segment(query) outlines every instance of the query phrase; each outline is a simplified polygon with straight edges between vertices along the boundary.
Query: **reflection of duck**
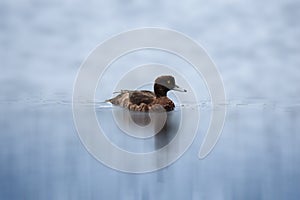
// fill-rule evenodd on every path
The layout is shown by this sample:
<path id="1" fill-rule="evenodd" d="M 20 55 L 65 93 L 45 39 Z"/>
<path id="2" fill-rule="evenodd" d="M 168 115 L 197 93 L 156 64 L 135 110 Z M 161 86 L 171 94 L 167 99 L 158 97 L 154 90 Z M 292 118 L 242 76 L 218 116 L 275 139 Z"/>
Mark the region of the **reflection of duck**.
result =
<path id="1" fill-rule="evenodd" d="M 167 111 L 173 111 L 175 106 L 171 99 L 167 98 L 167 92 L 170 90 L 185 92 L 187 91 L 181 88 L 176 85 L 174 77 L 170 76 L 160 76 L 155 80 L 154 87 L 154 92 L 149 91 L 145 90 L 136 91 L 128 90 L 122 90 L 119 95 L 113 98 L 105 101 L 112 103 L 112 104 L 121 106 L 133 111 L 139 111 L 146 112 L 151 111 L 158 110 L 162 107 Z"/>

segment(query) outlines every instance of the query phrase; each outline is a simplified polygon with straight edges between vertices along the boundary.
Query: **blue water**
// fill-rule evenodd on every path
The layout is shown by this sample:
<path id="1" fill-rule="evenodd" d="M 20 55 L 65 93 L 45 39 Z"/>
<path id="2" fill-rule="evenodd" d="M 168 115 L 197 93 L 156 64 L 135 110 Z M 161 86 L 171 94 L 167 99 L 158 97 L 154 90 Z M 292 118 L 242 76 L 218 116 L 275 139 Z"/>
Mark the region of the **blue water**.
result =
<path id="1" fill-rule="evenodd" d="M 300 0 L 274 1 L 198 1 L 175 2 L 170 0 L 162 2 L 158 1 L 70 1 L 5 0 L 0 2 L 0 144 L 0 199 L 300 199 L 300 137 L 299 133 L 300 107 L 300 55 L 300 28 L 298 20 L 300 16 Z M 180 159 L 170 166 L 157 172 L 138 175 L 123 173 L 110 169 L 99 162 L 88 153 L 80 141 L 74 126 L 71 105 L 71 98 L 75 77 L 81 63 L 93 48 L 102 41 L 121 31 L 144 26 L 155 26 L 171 28 L 180 31 L 193 38 L 205 48 L 218 67 L 224 81 L 228 104 L 227 118 L 221 138 L 211 154 L 203 160 L 196 158 L 204 136 L 211 109 L 206 96 L 201 99 L 205 103 L 199 103 L 201 118 L 197 137 L 191 147 Z M 145 59 L 150 61 L 152 54 L 148 53 Z M 154 59 L 164 60 L 157 55 Z M 100 109 L 98 113 L 105 112 Z"/>

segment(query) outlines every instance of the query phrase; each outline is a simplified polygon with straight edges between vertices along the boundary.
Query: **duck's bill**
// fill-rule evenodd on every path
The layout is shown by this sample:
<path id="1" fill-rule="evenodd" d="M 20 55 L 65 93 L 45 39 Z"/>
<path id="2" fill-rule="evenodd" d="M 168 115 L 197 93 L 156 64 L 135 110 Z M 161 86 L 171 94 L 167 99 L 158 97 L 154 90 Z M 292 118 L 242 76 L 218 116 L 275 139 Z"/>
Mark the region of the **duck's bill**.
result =
<path id="1" fill-rule="evenodd" d="M 175 85 L 175 87 L 171 90 L 182 92 L 187 92 L 187 90 L 179 87 L 180 86 Z"/>

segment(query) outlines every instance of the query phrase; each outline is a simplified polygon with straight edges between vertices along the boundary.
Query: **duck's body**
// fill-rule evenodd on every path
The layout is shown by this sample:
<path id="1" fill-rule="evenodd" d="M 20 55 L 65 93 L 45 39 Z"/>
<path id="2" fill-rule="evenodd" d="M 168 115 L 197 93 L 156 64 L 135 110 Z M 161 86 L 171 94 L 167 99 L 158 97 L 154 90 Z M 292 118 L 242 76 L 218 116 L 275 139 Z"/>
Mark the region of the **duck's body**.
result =
<path id="1" fill-rule="evenodd" d="M 168 97 L 161 97 L 157 98 L 153 92 L 144 90 L 138 91 L 134 91 L 123 90 L 120 94 L 115 97 L 111 99 L 107 100 L 108 101 L 115 105 L 118 105 L 133 111 L 140 111 L 145 112 L 157 110 L 162 106 L 166 111 L 170 111 L 174 110 L 175 105 L 174 104 Z"/>
<path id="2" fill-rule="evenodd" d="M 122 90 L 119 95 L 111 99 L 106 100 L 114 105 L 118 105 L 133 111 L 143 111 L 141 112 L 158 111 L 162 109 L 162 108 L 166 111 L 170 111 L 174 110 L 175 106 L 171 99 L 167 98 L 167 92 L 172 89 L 174 90 L 186 92 L 187 91 L 181 89 L 175 85 L 175 79 L 171 76 L 159 76 L 155 81 L 154 88 L 154 92 L 145 90 Z"/>

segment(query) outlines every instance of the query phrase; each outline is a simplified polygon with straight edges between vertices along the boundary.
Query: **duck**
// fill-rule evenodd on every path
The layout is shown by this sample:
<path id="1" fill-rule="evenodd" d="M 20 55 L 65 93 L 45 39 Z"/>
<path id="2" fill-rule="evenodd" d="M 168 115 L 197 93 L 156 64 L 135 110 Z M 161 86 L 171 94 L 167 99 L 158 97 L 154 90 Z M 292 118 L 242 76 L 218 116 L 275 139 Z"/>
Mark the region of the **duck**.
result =
<path id="1" fill-rule="evenodd" d="M 175 78 L 170 75 L 163 75 L 156 78 L 154 82 L 154 92 L 146 90 L 121 90 L 118 95 L 105 101 L 114 105 L 123 107 L 131 111 L 147 112 L 152 111 L 158 111 L 163 109 L 168 112 L 174 110 L 175 106 L 173 101 L 167 97 L 167 93 L 171 90 L 182 92 L 187 92 L 187 90 L 179 87 L 175 82 Z"/>

